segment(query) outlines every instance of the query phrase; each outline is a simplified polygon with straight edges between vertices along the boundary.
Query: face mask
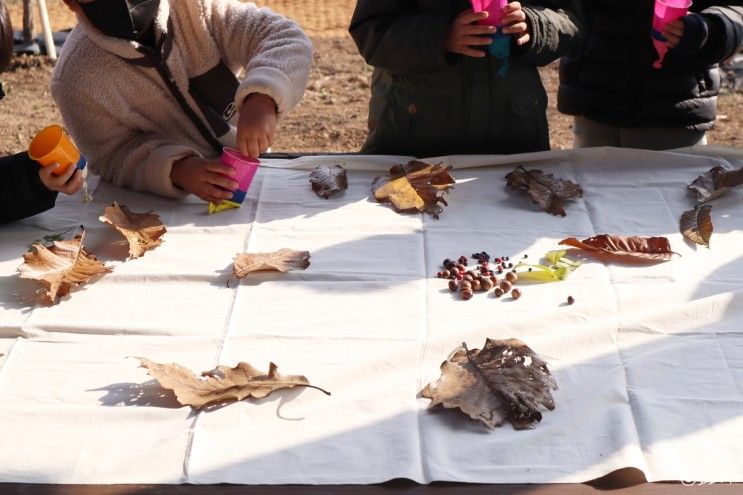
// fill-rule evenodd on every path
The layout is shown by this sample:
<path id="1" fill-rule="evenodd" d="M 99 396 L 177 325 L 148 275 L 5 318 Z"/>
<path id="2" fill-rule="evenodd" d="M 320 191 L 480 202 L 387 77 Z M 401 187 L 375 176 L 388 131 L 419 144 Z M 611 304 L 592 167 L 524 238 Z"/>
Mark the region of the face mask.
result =
<path id="1" fill-rule="evenodd" d="M 89 3 L 78 3 L 83 12 L 90 22 L 99 30 L 106 35 L 127 40 L 142 41 L 152 26 L 158 10 L 160 0 L 95 0 Z"/>

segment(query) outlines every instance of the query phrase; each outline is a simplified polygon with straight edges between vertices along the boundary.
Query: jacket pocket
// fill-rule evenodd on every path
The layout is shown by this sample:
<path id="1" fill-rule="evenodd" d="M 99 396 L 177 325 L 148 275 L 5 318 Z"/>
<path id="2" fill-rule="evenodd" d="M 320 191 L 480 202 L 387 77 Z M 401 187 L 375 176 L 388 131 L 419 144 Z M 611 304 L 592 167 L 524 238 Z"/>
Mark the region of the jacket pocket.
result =
<path id="1" fill-rule="evenodd" d="M 505 123 L 505 144 L 507 153 L 516 153 L 549 150 L 549 139 L 546 116 L 547 104 L 547 96 L 543 88 L 528 91 L 516 93 L 509 96 L 509 105 L 511 113 L 509 121 Z"/>
<path id="2" fill-rule="evenodd" d="M 399 84 L 395 84 L 390 91 L 388 106 L 382 119 L 383 127 L 381 138 L 403 152 L 420 156 L 435 154 L 440 150 L 445 149 L 446 145 L 456 133 L 456 129 L 452 127 L 450 120 L 450 104 L 446 96 L 425 91 L 418 88 Z"/>

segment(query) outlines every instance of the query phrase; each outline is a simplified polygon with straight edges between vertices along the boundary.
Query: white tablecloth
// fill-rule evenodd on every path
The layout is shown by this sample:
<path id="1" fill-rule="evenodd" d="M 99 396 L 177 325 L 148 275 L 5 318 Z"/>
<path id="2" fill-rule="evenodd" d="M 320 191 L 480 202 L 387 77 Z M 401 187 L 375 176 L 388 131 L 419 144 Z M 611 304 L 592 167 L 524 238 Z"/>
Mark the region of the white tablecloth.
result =
<path id="1" fill-rule="evenodd" d="M 269 160 L 259 173 L 243 208 L 210 217 L 199 200 L 173 201 L 100 183 L 93 204 L 62 197 L 53 211 L 0 228 L 0 458 L 1 482 L 88 483 L 374 483 L 396 478 L 502 483 L 583 482 L 622 467 L 640 468 L 650 480 L 743 481 L 743 193 L 740 189 L 715 202 L 712 250 L 687 244 L 678 232 L 679 215 L 694 204 L 684 185 L 714 165 L 743 166 L 743 151 L 708 148 L 695 152 L 662 153 L 609 149 L 555 152 L 507 157 L 450 157 L 458 182 L 439 221 L 419 214 L 401 215 L 369 198 L 371 179 L 406 159 L 391 157 L 308 157 L 293 161 Z M 457 411 L 427 410 L 428 400 L 416 397 L 422 387 L 439 377 L 439 365 L 462 341 L 479 348 L 486 338 L 520 338 L 548 360 L 561 388 L 555 394 L 557 406 L 533 431 L 516 431 L 508 425 L 492 432 Z M 564 282 L 523 286 L 523 297 L 515 303 L 478 295 L 468 303 L 457 299 L 435 275 L 443 258 L 480 251 L 536 260 L 567 236 L 587 237 L 600 233 L 667 236 L 680 256 L 667 263 L 642 267 L 588 262 Z M 169 228 L 163 245 L 137 261 L 109 261 L 116 270 L 52 307 L 36 305 L 33 295 L 39 286 L 15 273 L 31 241 L 79 225 L 86 225 L 88 249 L 110 260 L 106 246 L 118 236 L 97 218 L 114 199 L 136 211 L 156 210 Z M 243 360 L 264 368 L 273 360 L 284 374 L 305 374 L 313 383 L 332 391 L 332 398 L 311 390 L 283 391 L 261 401 L 247 401 L 196 414 L 164 395 L 132 356 L 179 363 L 199 372 Z M 504 175 L 518 164 L 545 169 L 583 185 L 585 198 L 568 204 L 566 219 L 539 212 L 526 196 L 506 190 Z M 311 251 L 311 265 L 305 272 L 255 275 L 226 287 L 235 253 L 272 251 L 285 247 Z M 343 163 L 349 170 L 349 191 L 325 201 L 314 195 L 308 184 L 308 169 L 323 163 Z M 575 306 L 562 304 L 572 294 Z"/>

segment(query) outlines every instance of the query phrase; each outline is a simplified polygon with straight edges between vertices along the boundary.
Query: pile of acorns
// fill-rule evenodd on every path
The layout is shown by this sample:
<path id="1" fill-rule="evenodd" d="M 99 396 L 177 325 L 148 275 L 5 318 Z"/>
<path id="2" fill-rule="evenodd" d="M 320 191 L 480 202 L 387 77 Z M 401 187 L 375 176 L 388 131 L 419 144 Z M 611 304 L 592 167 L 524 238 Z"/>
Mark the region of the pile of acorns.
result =
<path id="1" fill-rule="evenodd" d="M 489 292 L 492 288 L 495 297 L 499 298 L 510 292 L 512 298 L 517 299 L 521 297 L 521 290 L 512 287 L 519 280 L 515 270 L 507 271 L 502 281 L 496 276 L 503 274 L 505 270 L 514 268 L 508 257 L 499 257 L 494 260 L 495 265 L 491 270 L 490 255 L 484 251 L 480 253 L 475 253 L 471 256 L 479 263 L 476 270 L 467 270 L 467 256 L 460 256 L 456 262 L 446 258 L 442 263 L 444 270 L 437 273 L 437 277 L 449 279 L 449 287 L 452 292 L 458 292 L 463 300 L 468 300 L 472 298 L 475 292 Z"/>

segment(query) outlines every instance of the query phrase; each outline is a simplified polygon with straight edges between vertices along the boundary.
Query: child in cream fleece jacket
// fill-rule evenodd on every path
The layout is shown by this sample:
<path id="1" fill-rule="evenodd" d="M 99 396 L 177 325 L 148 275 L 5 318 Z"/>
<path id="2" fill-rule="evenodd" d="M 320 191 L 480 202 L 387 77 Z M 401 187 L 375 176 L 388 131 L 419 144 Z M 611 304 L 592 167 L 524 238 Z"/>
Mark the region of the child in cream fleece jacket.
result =
<path id="1" fill-rule="evenodd" d="M 300 103 L 309 74 L 312 55 L 311 42 L 295 23 L 265 8 L 233 0 L 64 0 L 78 16 L 78 24 L 68 39 L 53 74 L 51 89 L 69 131 L 89 161 L 91 170 L 114 184 L 177 198 L 192 193 L 206 201 L 218 202 L 231 196 L 238 183 L 223 175 L 231 175 L 232 169 L 218 163 L 222 146 L 237 147 L 243 154 L 255 157 L 272 145 L 278 118 Z"/>

